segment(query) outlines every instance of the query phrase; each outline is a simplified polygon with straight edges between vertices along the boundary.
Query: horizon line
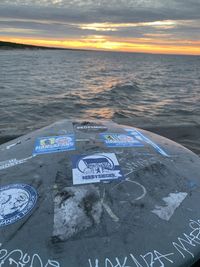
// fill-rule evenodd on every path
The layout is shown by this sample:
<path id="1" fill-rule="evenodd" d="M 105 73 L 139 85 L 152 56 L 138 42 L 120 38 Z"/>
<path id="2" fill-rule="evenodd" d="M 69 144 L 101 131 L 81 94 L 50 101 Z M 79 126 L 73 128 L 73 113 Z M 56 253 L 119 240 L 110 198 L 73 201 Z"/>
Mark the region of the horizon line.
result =
<path id="1" fill-rule="evenodd" d="M 8 41 L 4 39 L 0 39 L 0 43 L 8 43 L 18 45 L 27 46 L 27 48 L 30 47 L 41 49 L 63 50 L 79 51 L 96 52 L 105 52 L 120 53 L 139 54 L 161 55 L 183 56 L 195 56 L 199 57 L 200 55 L 200 54 L 196 54 L 178 53 L 160 52 L 141 51 L 130 51 L 110 49 L 102 49 L 84 48 L 77 48 L 69 47 L 45 45 L 40 45 L 28 43 L 20 42 Z M 18 48 L 12 48 L 11 46 L 11 49 L 20 49 Z M 5 50 L 8 49 L 7 47 Z M 1 49 L 1 45 L 0 47 Z M 22 47 L 21 49 L 23 49 Z"/>

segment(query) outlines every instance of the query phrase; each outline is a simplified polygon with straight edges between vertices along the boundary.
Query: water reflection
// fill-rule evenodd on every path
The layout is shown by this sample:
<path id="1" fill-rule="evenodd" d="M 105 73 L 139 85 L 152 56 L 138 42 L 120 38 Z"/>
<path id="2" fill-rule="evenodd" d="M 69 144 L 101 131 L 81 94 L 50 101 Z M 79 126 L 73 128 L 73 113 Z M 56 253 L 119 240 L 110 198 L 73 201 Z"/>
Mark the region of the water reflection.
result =
<path id="1" fill-rule="evenodd" d="M 0 104 L 1 112 L 0 117 L 2 132 L 9 124 L 9 133 L 19 131 L 19 134 L 31 125 L 36 128 L 64 118 L 85 118 L 126 119 L 142 121 L 150 121 L 154 120 L 158 123 L 162 123 L 165 116 L 169 122 L 194 121 L 198 122 L 200 117 L 200 84 L 199 80 L 200 66 L 198 57 L 185 57 L 137 54 L 88 52 L 58 51 L 1 51 L 0 86 L 1 98 Z"/>
<path id="2" fill-rule="evenodd" d="M 102 108 L 95 109 L 90 109 L 86 110 L 83 117 L 84 119 L 88 119 L 88 117 L 96 119 L 112 119 L 114 116 L 115 110 L 111 108 L 104 107 Z"/>

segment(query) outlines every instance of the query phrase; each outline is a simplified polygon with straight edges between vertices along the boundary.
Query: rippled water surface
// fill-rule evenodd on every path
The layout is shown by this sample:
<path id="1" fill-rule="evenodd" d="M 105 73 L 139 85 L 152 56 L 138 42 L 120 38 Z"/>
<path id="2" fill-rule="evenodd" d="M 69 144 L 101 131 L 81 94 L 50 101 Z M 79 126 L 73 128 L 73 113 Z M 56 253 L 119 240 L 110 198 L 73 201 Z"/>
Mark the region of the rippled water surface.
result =
<path id="1" fill-rule="evenodd" d="M 62 51 L 40 50 L 36 51 L 26 50 L 14 51 L 0 51 L 0 130 L 2 135 L 22 134 L 63 118 L 79 118 L 83 119 L 96 118 L 111 119 L 115 121 L 132 121 L 139 125 L 145 124 L 152 125 L 158 125 L 192 123 L 200 123 L 200 57 L 190 56 L 178 56 L 156 55 L 123 53 L 72 51 Z"/>

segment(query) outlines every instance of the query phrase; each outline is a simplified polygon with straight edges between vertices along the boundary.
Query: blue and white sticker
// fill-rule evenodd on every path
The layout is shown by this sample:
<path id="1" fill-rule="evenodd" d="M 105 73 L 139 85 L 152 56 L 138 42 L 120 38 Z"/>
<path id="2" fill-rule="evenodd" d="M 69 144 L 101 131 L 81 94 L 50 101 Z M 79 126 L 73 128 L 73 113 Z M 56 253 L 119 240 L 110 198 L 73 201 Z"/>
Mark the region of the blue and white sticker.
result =
<path id="1" fill-rule="evenodd" d="M 101 153 L 103 154 L 84 155 L 74 156 L 72 159 L 73 171 L 72 169 L 73 175 L 73 183 L 74 185 L 83 184 L 94 183 L 98 183 L 102 181 L 107 181 L 112 180 L 123 179 L 123 176 L 117 159 L 115 154 L 113 153 Z"/>
<path id="2" fill-rule="evenodd" d="M 6 226 L 14 223 L 21 219 L 29 213 L 35 205 L 37 200 L 37 193 L 35 189 L 29 185 L 25 184 L 11 184 L 13 185 L 9 185 L 1 187 L 0 188 L 0 227 L 2 226 Z"/>
<path id="3" fill-rule="evenodd" d="M 117 133 L 107 133 L 105 134 L 100 134 L 100 135 L 104 142 L 107 147 L 139 147 L 143 146 L 142 142 L 133 136 L 132 135 Z"/>
<path id="4" fill-rule="evenodd" d="M 134 136 L 137 140 L 142 141 L 150 145 L 157 151 L 162 155 L 168 157 L 170 156 L 165 152 L 165 151 L 152 141 L 137 130 L 138 129 L 132 128 L 125 128 L 124 130 L 128 132 L 131 136 Z"/>
<path id="5" fill-rule="evenodd" d="M 33 154 L 42 154 L 58 152 L 71 150 L 75 150 L 75 146 L 74 135 L 72 134 L 68 134 L 70 135 L 56 136 L 41 137 L 36 140 L 35 147 Z"/>

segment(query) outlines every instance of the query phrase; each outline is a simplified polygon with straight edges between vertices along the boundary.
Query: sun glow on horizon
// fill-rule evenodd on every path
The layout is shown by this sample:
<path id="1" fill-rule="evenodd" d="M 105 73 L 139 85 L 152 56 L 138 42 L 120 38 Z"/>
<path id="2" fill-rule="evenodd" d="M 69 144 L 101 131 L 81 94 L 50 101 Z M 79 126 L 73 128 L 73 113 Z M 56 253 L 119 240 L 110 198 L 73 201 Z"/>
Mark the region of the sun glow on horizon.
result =
<path id="1" fill-rule="evenodd" d="M 101 0 L 36 0 L 32 1 L 28 0 L 2 0 L 0 4 L 0 40 L 31 45 L 75 49 L 130 52 L 195 55 L 200 55 L 200 36 L 199 31 L 200 19 L 199 10 L 200 4 L 199 0 L 186 1 L 174 0 L 170 0 L 167 2 L 159 0 L 144 0 L 140 1 L 136 0 L 122 0 L 118 1 L 114 0 L 105 1 Z"/>
<path id="2" fill-rule="evenodd" d="M 76 38 L 57 39 L 57 40 L 52 39 L 30 38 L 9 37 L 3 36 L 0 40 L 4 41 L 27 44 L 42 46 L 63 48 L 78 49 L 111 51 L 130 52 L 154 53 L 173 54 L 181 54 L 196 55 L 200 55 L 200 41 L 182 40 L 170 40 L 168 34 L 164 40 L 162 34 L 158 35 L 151 34 L 147 34 L 142 38 L 121 38 L 98 35 L 84 36 L 78 39 Z"/>

